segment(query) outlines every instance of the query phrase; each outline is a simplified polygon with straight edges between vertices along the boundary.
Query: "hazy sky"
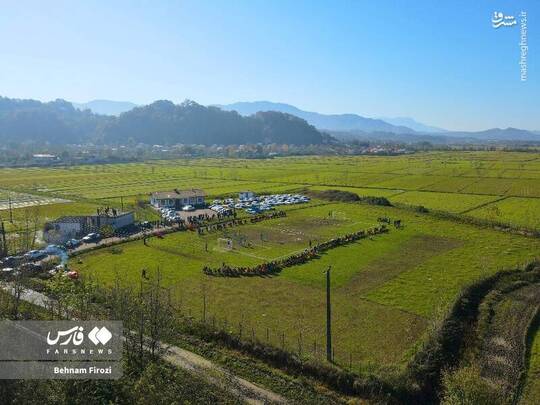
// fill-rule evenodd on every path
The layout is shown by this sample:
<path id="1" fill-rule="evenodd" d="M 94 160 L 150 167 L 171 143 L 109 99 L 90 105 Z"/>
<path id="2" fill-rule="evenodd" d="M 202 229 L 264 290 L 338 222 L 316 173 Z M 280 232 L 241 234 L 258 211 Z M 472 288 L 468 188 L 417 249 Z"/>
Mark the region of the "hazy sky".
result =
<path id="1" fill-rule="evenodd" d="M 173 1 L 100 1 L 94 0 L 48 1 L 2 0 L 0 17 L 0 96 L 46 100 L 62 98 L 72 101 L 88 101 L 94 99 L 125 100 L 143 104 L 162 98 L 178 102 L 188 98 L 203 104 L 261 100 L 291 103 L 303 109 L 327 113 L 356 113 L 366 116 L 409 116 L 428 124 L 459 130 L 473 130 L 508 126 L 540 130 L 540 1 L 465 0 L 461 1 L 343 1 L 257 0 Z M 519 66 L 520 16 L 522 9 L 528 13 L 528 80 L 521 83 Z M 517 26 L 493 29 L 491 20 L 494 10 L 516 17 Z"/>

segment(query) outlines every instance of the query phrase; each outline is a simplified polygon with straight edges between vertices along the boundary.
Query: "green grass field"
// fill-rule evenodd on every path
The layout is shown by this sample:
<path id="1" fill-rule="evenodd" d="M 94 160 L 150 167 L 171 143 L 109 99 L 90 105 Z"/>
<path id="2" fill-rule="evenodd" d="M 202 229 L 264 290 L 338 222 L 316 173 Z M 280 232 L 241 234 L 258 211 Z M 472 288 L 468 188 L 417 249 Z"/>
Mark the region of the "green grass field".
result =
<path id="1" fill-rule="evenodd" d="M 168 235 L 163 240 L 153 239 L 147 248 L 139 241 L 123 245 L 121 255 L 106 249 L 79 257 L 72 267 L 110 284 L 117 276 L 137 286 L 143 267 L 153 274 L 159 265 L 163 279 L 184 311 L 198 317 L 202 317 L 203 297 L 206 290 L 207 319 L 215 317 L 222 324 L 226 319 L 229 330 L 238 333 L 241 325 L 244 334 L 251 336 L 252 330 L 259 339 L 265 340 L 268 327 L 271 343 L 281 346 L 281 334 L 285 333 L 285 344 L 291 350 L 297 350 L 300 338 L 304 354 L 312 354 L 314 345 L 324 343 L 324 270 L 331 264 L 332 269 L 336 360 L 347 366 L 351 355 L 354 365 L 378 364 L 386 366 L 395 366 L 403 363 L 433 317 L 452 300 L 463 285 L 479 276 L 532 259 L 540 249 L 539 241 L 434 219 L 394 208 L 382 208 L 358 204 L 332 203 L 327 205 L 291 210 L 288 217 L 233 229 L 229 236 L 239 239 L 243 236 L 253 243 L 251 247 L 236 246 L 231 252 L 219 249 L 217 239 L 226 235 L 219 233 L 202 236 L 187 232 Z M 201 269 L 204 265 L 217 266 L 221 264 L 250 265 L 287 255 L 307 247 L 309 240 L 318 241 L 373 225 L 379 215 L 402 219 L 405 223 L 404 229 L 393 229 L 387 234 L 364 240 L 326 252 L 318 259 L 303 265 L 288 268 L 275 277 L 225 278 L 203 276 Z"/>
<path id="2" fill-rule="evenodd" d="M 385 196 L 396 202 L 414 205 L 455 213 L 474 212 L 474 216 L 485 218 L 490 215 L 487 203 L 506 197 L 496 218 L 498 222 L 538 229 L 540 212 L 537 208 L 540 197 L 540 154 L 511 152 L 434 152 L 390 157 L 363 156 L 359 157 L 293 157 L 257 160 L 231 159 L 193 159 L 110 165 L 100 165 L 51 168 L 0 169 L 0 190 L 27 193 L 40 196 L 72 200 L 72 206 L 83 203 L 95 206 L 102 204 L 120 204 L 121 196 L 128 207 L 137 199 L 146 197 L 151 191 L 195 187 L 203 188 L 210 196 L 226 195 L 244 188 L 258 192 L 283 192 L 309 186 L 319 189 L 330 188 L 349 189 L 362 195 Z M 0 215 L 6 220 L 6 209 Z"/>
<path id="3" fill-rule="evenodd" d="M 323 356 L 325 308 L 324 303 L 324 269 L 332 265 L 333 319 L 336 361 L 347 367 L 350 360 L 356 369 L 366 366 L 400 367 L 408 360 L 431 321 L 452 301 L 462 286 L 481 276 L 531 260 L 540 253 L 540 240 L 440 219 L 399 207 L 380 207 L 354 203 L 327 203 L 323 205 L 288 209 L 288 217 L 230 229 L 226 232 L 200 236 L 191 232 L 174 233 L 162 239 L 152 239 L 148 248 L 140 241 L 123 244 L 119 255 L 106 248 L 73 259 L 71 265 L 85 274 L 109 285 L 117 277 L 138 286 L 143 267 L 153 276 L 159 266 L 166 286 L 171 288 L 176 304 L 186 313 L 201 317 L 205 296 L 208 320 L 248 338 L 253 334 L 261 340 L 296 351 L 302 350 L 304 356 Z M 436 152 L 390 157 L 294 157 L 259 160 L 225 159 L 200 159 L 59 168 L 0 169 L 0 189 L 66 199 L 73 202 L 40 206 L 34 209 L 41 223 L 58 216 L 91 213 L 100 205 L 134 207 L 152 191 L 197 187 L 206 190 L 210 198 L 234 194 L 246 188 L 259 192 L 288 192 L 305 188 L 349 190 L 364 196 L 385 196 L 392 202 L 481 218 L 540 230 L 540 154 L 501 152 Z M 291 254 L 317 242 L 374 225 L 381 216 L 403 219 L 405 228 L 328 251 L 319 258 L 303 265 L 288 268 L 273 277 L 225 278 L 203 276 L 203 265 L 218 266 L 224 262 L 233 265 L 251 265 Z M 8 224 L 8 229 L 19 228 L 32 208 L 14 210 L 15 225 Z M 218 237 L 235 239 L 235 249 L 228 251 L 218 247 Z M 156 218 L 150 209 L 137 209 L 138 219 Z M 241 246 L 239 240 L 250 241 L 250 247 Z M 9 212 L 2 210 L 0 215 L 5 222 Z"/>

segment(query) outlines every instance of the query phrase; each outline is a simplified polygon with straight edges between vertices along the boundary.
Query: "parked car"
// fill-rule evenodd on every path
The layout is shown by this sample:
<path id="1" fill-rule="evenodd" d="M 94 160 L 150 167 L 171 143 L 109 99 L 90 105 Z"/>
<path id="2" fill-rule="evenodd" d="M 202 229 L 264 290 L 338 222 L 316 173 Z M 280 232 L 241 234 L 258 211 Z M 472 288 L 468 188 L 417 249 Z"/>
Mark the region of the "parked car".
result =
<path id="1" fill-rule="evenodd" d="M 182 208 L 183 211 L 191 211 L 196 210 L 194 209 L 196 208 L 191 205 L 187 205 Z"/>
<path id="2" fill-rule="evenodd" d="M 14 268 L 10 267 L 5 267 L 7 268 L 2 268 L 0 271 L 0 277 L 6 279 L 4 278 L 8 278 L 12 276 L 14 272 Z"/>
<path id="3" fill-rule="evenodd" d="M 26 263 L 20 266 L 20 270 L 25 273 L 33 274 L 37 274 L 42 272 L 43 271 L 43 267 L 41 265 L 33 263 Z"/>
<path id="4" fill-rule="evenodd" d="M 140 223 L 140 228 L 143 229 L 150 229 L 152 228 L 152 224 L 148 221 L 143 221 L 145 222 Z"/>
<path id="5" fill-rule="evenodd" d="M 2 260 L 2 266 L 7 267 L 15 267 L 19 265 L 25 261 L 25 258 L 22 256 L 8 256 Z"/>
<path id="6" fill-rule="evenodd" d="M 89 234 L 82 238 L 82 242 L 87 243 L 93 243 L 97 242 L 101 239 L 101 235 L 98 233 L 89 233 Z"/>
<path id="7" fill-rule="evenodd" d="M 52 244 L 43 249 L 43 252 L 49 255 L 55 255 L 59 254 L 59 251 L 65 251 L 65 247 L 63 246 Z"/>
<path id="8" fill-rule="evenodd" d="M 65 243 L 65 247 L 69 249 L 73 249 L 81 245 L 82 243 L 80 240 L 76 239 L 71 239 Z"/>
<path id="9" fill-rule="evenodd" d="M 24 258 L 29 261 L 38 261 L 43 259 L 48 256 L 47 255 L 44 251 L 40 250 L 32 250 L 24 254 Z"/>

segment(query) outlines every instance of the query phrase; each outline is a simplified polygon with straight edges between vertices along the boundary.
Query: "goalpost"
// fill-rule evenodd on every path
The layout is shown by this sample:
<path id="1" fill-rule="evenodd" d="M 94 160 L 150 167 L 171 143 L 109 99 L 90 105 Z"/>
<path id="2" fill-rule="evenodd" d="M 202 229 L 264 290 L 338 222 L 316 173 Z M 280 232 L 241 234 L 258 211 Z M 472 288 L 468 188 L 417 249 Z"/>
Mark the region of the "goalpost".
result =
<path id="1" fill-rule="evenodd" d="M 218 248 L 221 250 L 225 250 L 229 251 L 233 249 L 233 240 L 229 238 L 218 238 L 217 243 L 218 241 Z"/>
<path id="2" fill-rule="evenodd" d="M 348 220 L 348 218 L 345 212 L 339 211 L 332 211 L 331 213 L 331 217 L 332 219 L 341 220 Z"/>

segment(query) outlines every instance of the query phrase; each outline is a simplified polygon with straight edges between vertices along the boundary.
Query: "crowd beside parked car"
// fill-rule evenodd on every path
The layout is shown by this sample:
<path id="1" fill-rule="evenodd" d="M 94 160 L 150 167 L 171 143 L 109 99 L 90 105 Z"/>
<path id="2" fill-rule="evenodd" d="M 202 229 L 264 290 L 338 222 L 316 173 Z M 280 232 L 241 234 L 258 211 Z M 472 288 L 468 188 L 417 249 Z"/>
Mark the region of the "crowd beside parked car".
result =
<path id="1" fill-rule="evenodd" d="M 32 275 L 38 274 L 44 271 L 48 266 L 44 266 L 49 260 L 55 257 L 61 258 L 61 264 L 54 266 L 47 272 L 52 275 L 59 271 L 63 271 L 67 269 L 64 263 L 67 258 L 68 252 L 84 244 L 93 243 L 98 243 L 101 239 L 100 233 L 90 233 L 80 239 L 70 239 L 62 245 L 56 244 L 48 244 L 45 248 L 31 250 L 23 254 L 6 257 L 0 260 L 0 278 L 7 279 L 18 276 L 22 273 Z M 73 272 L 67 272 L 66 274 L 75 279 Z"/>
<path id="2" fill-rule="evenodd" d="M 172 224 L 178 224 L 182 227 L 198 226 L 212 221 L 226 219 L 237 216 L 233 210 L 226 210 L 216 211 L 212 214 L 204 213 L 193 213 L 193 215 L 189 215 L 184 217 L 180 216 L 176 210 L 167 208 L 162 208 L 160 211 L 162 219 L 165 223 Z"/>
<path id="3" fill-rule="evenodd" d="M 228 198 L 223 200 L 217 199 L 213 201 L 209 208 L 217 212 L 221 212 L 229 210 L 239 210 L 243 209 L 247 214 L 255 215 L 265 211 L 273 210 L 277 206 L 289 205 L 306 203 L 310 201 L 310 198 L 306 196 L 298 194 L 269 194 L 271 195 L 254 196 L 247 198 L 237 198 L 239 199 Z"/>

